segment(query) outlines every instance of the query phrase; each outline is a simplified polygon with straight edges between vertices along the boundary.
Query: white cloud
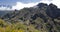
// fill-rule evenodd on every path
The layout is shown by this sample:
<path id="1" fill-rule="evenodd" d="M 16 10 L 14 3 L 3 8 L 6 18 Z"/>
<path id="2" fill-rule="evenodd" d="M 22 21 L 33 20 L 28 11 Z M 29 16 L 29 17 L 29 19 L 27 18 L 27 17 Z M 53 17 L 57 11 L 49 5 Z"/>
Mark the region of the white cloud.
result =
<path id="1" fill-rule="evenodd" d="M 48 5 L 52 2 L 49 0 L 41 0 L 40 3 L 47 3 Z"/>
<path id="2" fill-rule="evenodd" d="M 25 7 L 29 7 L 27 8 L 32 7 L 38 4 L 38 2 L 34 3 L 29 3 L 25 4 L 20 2 L 17 2 L 15 6 L 12 6 L 12 8 L 2 7 L 4 6 L 0 7 L 0 10 L 15 10 L 15 9 L 19 10 L 24 8 Z"/>
<path id="3" fill-rule="evenodd" d="M 60 7 L 60 0 L 41 0 L 40 2 L 32 3 L 25 4 L 20 2 L 17 2 L 15 6 L 12 7 L 12 9 L 17 9 L 17 10 L 21 9 L 25 7 L 29 7 L 27 8 L 32 7 L 38 4 L 39 3 L 47 3 L 49 5 L 51 3 L 55 4 L 59 9 Z"/>
<path id="4" fill-rule="evenodd" d="M 34 3 L 29 3 L 25 4 L 20 2 L 16 2 L 18 3 L 14 6 L 12 6 L 13 11 L 15 9 L 19 10 L 25 7 L 29 7 L 27 8 L 32 7 L 38 4 L 38 2 Z"/>
<path id="5" fill-rule="evenodd" d="M 4 7 L 2 6 L 1 8 L 0 6 L 0 10 L 12 10 L 10 8 Z"/>

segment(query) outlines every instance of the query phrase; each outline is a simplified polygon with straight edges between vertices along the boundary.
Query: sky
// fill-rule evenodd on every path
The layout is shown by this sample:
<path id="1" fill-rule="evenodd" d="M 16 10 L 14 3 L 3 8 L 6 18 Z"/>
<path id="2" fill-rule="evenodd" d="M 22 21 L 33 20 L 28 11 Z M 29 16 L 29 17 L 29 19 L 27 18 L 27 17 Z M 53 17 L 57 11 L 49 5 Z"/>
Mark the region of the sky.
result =
<path id="1" fill-rule="evenodd" d="M 38 4 L 39 3 L 47 3 L 49 5 L 51 3 L 56 4 L 54 5 L 58 6 L 59 9 L 60 7 L 60 0 L 0 0 L 0 10 L 12 10 L 16 9 L 19 10 L 24 8 L 25 7 L 29 7 L 27 8 L 32 7 Z"/>

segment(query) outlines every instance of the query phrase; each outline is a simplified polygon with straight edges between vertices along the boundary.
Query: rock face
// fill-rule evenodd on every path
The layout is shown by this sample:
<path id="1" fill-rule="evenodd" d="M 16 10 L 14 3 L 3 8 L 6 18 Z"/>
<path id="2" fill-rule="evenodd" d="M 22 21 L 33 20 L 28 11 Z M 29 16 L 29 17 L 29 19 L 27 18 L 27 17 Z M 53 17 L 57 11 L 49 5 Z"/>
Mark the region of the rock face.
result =
<path id="1" fill-rule="evenodd" d="M 43 4 L 43 3 L 38 4 L 37 6 L 39 6 L 39 8 L 43 8 L 47 10 L 45 11 L 48 16 L 52 18 L 57 18 L 60 17 L 59 13 L 60 14 L 60 9 L 59 8 L 57 8 L 57 6 L 51 3 L 51 4 L 47 5 L 47 4 Z M 47 9 L 46 8 L 47 8 Z"/>
<path id="2" fill-rule="evenodd" d="M 48 16 L 52 17 L 50 18 L 55 18 L 60 17 L 59 13 L 60 15 L 60 10 L 57 8 L 58 7 L 52 4 L 51 3 L 48 7 L 47 12 L 46 12 Z"/>
<path id="3" fill-rule="evenodd" d="M 52 4 L 52 3 L 48 5 L 43 3 L 39 3 L 37 6 L 39 7 L 32 8 L 34 7 L 28 8 L 24 8 L 18 11 L 17 10 L 11 13 L 8 13 L 2 17 L 1 18 L 7 21 L 10 21 L 8 20 L 13 21 L 11 20 L 15 21 L 22 20 L 24 22 L 28 20 L 29 20 L 29 24 L 30 24 L 34 25 L 36 29 L 43 31 L 46 30 L 46 31 L 51 32 L 59 32 L 60 31 L 59 27 L 60 29 L 60 21 L 58 21 L 60 18 L 60 11 L 59 7 L 58 9 L 56 5 Z M 45 30 L 41 30 L 42 29 L 43 29 Z M 56 19 L 58 20 L 55 20 Z M 26 24 L 26 23 L 25 22 L 25 24 Z"/>

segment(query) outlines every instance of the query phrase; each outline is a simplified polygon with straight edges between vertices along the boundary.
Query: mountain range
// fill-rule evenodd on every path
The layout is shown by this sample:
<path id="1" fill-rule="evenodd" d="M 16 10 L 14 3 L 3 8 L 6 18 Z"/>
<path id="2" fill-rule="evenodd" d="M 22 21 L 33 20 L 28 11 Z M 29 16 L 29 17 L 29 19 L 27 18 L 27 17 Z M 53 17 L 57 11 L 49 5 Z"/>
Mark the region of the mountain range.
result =
<path id="1" fill-rule="evenodd" d="M 21 20 L 25 25 L 29 26 L 30 24 L 34 26 L 36 28 L 34 29 L 41 30 L 43 32 L 45 31 L 50 32 L 60 32 L 60 11 L 59 7 L 58 9 L 56 5 L 52 4 L 52 3 L 48 5 L 44 3 L 39 3 L 39 4 L 33 7 L 28 8 L 24 8 L 20 10 L 16 10 L 12 12 L 12 11 L 8 13 L 7 13 L 4 15 L 0 17 L 2 19 L 8 22 L 12 22 L 13 20 L 14 23 L 18 21 L 20 22 Z M 26 21 L 29 20 L 29 22 Z"/>

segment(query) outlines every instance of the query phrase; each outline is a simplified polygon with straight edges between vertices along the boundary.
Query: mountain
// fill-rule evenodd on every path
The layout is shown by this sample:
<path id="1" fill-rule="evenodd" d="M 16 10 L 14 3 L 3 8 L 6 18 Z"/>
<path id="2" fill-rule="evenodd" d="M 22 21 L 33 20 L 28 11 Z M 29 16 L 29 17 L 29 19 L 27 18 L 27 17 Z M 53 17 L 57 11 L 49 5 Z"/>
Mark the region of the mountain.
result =
<path id="1" fill-rule="evenodd" d="M 0 17 L 6 15 L 6 14 L 14 11 L 11 10 L 0 10 Z"/>
<path id="2" fill-rule="evenodd" d="M 11 10 L 12 6 L 10 5 L 4 5 L 0 4 L 0 7 L 3 7 L 10 8 Z"/>
<path id="3" fill-rule="evenodd" d="M 57 8 L 57 6 L 51 3 L 51 4 L 48 5 L 43 3 L 39 3 L 38 5 L 36 5 L 36 7 L 35 6 L 34 7 L 30 7 L 30 8 L 24 8 L 18 11 L 18 10 L 16 10 L 13 12 L 8 13 L 7 14 L 1 17 L 1 19 L 5 20 L 5 21 L 7 21 L 7 22 L 16 23 L 18 21 L 24 23 L 24 25 L 28 26 L 33 25 L 35 29 L 36 29 L 42 32 L 45 32 L 46 31 L 46 32 L 60 32 L 60 9 L 59 8 Z M 35 8 L 34 8 L 35 7 Z"/>

